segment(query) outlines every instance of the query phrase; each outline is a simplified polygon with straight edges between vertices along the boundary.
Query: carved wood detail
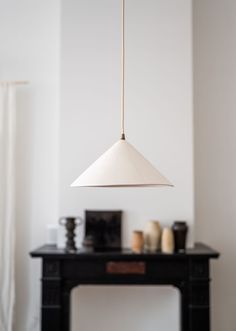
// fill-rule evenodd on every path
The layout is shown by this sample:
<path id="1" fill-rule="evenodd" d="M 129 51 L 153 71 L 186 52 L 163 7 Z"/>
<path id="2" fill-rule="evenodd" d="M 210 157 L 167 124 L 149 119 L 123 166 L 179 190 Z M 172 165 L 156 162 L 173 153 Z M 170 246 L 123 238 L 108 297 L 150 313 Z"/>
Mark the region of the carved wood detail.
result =
<path id="1" fill-rule="evenodd" d="M 191 264 L 190 269 L 192 279 L 193 278 L 205 278 L 209 277 L 208 261 L 204 261 L 200 260 L 201 261 L 192 261 Z"/>
<path id="2" fill-rule="evenodd" d="M 44 263 L 43 273 L 44 277 L 59 277 L 60 275 L 60 263 L 59 261 L 51 260 L 45 260 Z"/>
<path id="3" fill-rule="evenodd" d="M 60 286 L 60 282 L 58 281 L 52 281 L 44 280 L 43 283 L 43 305 L 48 306 L 55 306 L 60 305 L 60 300 L 61 302 L 60 296 L 61 298 Z"/>

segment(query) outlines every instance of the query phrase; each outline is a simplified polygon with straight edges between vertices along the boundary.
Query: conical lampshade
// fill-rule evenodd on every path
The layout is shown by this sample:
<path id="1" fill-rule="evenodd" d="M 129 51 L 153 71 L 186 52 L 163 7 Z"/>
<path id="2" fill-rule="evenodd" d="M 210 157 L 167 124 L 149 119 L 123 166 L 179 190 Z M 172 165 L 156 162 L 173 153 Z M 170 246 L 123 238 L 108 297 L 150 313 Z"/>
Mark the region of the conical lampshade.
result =
<path id="1" fill-rule="evenodd" d="M 125 139 L 120 139 L 109 149 L 101 156 L 71 184 L 71 186 L 78 187 L 127 187 L 160 186 L 173 186 L 159 171 L 155 169 L 153 165 L 147 160 L 129 143 Z"/>

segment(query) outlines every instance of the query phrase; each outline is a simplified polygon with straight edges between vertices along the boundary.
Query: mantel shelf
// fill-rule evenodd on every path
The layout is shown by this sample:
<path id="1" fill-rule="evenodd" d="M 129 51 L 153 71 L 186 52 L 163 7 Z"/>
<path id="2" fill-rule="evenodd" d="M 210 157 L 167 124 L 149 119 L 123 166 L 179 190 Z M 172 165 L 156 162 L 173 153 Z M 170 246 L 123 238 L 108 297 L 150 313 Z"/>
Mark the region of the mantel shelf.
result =
<path id="1" fill-rule="evenodd" d="M 37 249 L 32 251 L 30 255 L 35 258 L 40 257 L 46 257 L 69 258 L 81 259 L 86 258 L 96 258 L 100 257 L 115 258 L 119 257 L 126 258 L 131 258 L 136 260 L 145 259 L 153 259 L 157 258 L 172 259 L 180 259 L 187 258 L 191 256 L 199 257 L 218 258 L 220 254 L 215 250 L 208 246 L 202 243 L 195 243 L 194 248 L 188 248 L 185 252 L 169 254 L 166 254 L 159 251 L 153 253 L 149 252 L 143 252 L 139 254 L 135 254 L 128 248 L 122 248 L 121 250 L 101 251 L 95 251 L 92 249 L 79 248 L 75 253 L 69 253 L 64 250 L 66 249 L 59 248 L 55 245 L 44 245 Z"/>

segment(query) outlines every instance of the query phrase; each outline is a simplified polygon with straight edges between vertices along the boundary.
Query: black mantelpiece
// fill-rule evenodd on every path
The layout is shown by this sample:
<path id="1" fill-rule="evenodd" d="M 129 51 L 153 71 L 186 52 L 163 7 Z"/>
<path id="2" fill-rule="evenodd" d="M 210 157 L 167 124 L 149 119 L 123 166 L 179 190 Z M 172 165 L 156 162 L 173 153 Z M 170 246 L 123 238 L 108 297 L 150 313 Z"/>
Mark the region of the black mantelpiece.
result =
<path id="1" fill-rule="evenodd" d="M 210 304 L 209 287 L 210 281 L 209 262 L 211 258 L 219 258 L 219 253 L 205 245 L 197 243 L 194 248 L 188 250 L 184 253 L 175 253 L 170 255 L 159 253 L 151 253 L 133 254 L 130 250 L 126 249 L 119 251 L 107 252 L 95 252 L 82 249 L 73 254 L 67 253 L 62 249 L 58 249 L 54 246 L 44 246 L 31 252 L 32 258 L 42 258 L 43 262 L 42 277 L 42 308 L 41 331 L 70 331 L 70 294 L 72 289 L 77 286 L 82 285 L 171 285 L 179 289 L 181 296 L 181 331 L 210 331 Z"/>

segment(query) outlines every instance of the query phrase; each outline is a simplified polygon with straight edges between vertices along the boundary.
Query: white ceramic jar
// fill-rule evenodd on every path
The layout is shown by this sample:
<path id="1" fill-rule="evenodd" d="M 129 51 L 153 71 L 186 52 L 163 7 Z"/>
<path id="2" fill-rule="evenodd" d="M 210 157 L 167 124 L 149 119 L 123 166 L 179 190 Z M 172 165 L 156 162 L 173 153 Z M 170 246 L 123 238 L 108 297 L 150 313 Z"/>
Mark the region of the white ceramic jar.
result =
<path id="1" fill-rule="evenodd" d="M 157 251 L 160 247 L 161 233 L 161 227 L 159 222 L 157 221 L 148 221 L 145 227 L 144 232 L 144 244 L 145 250 L 152 252 L 153 252 Z"/>

